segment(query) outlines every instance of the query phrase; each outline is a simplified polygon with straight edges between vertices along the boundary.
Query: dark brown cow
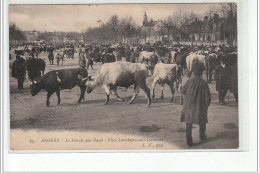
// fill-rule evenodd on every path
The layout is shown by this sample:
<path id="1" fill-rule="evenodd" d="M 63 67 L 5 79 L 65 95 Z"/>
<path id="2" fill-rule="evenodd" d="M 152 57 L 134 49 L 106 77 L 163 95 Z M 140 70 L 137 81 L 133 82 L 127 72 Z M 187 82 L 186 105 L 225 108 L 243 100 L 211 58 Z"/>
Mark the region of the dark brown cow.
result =
<path id="1" fill-rule="evenodd" d="M 34 96 L 40 92 L 40 90 L 45 89 L 47 92 L 47 97 L 46 104 L 48 107 L 50 103 L 49 100 L 52 94 L 56 92 L 58 99 L 58 103 L 59 105 L 61 101 L 60 96 L 60 90 L 69 89 L 71 89 L 70 90 L 76 86 L 76 85 L 80 87 L 81 91 L 81 94 L 78 103 L 80 103 L 82 99 L 84 99 L 85 92 L 86 88 L 85 83 L 88 78 L 88 71 L 84 68 L 75 68 L 71 69 L 68 69 L 54 70 L 47 73 L 43 76 L 37 81 L 33 81 L 31 84 L 31 92 L 32 96 Z"/>

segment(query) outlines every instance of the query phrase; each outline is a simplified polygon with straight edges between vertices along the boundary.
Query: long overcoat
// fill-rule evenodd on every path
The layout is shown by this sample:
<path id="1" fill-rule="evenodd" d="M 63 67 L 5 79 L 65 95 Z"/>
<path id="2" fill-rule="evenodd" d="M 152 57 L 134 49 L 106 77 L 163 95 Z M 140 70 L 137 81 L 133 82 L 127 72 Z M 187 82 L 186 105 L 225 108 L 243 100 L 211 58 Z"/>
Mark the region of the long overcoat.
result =
<path id="1" fill-rule="evenodd" d="M 181 117 L 181 122 L 183 122 L 195 124 L 206 123 L 208 122 L 207 113 L 211 100 L 211 96 L 210 91 L 208 85 L 202 78 L 198 77 L 195 76 L 195 77 L 187 81 L 185 85 L 183 87 L 182 93 L 185 95 L 183 107 Z"/>
<path id="2" fill-rule="evenodd" d="M 79 59 L 79 63 L 80 67 L 85 68 L 86 66 L 86 61 L 85 54 L 83 53 L 81 53 Z"/>
<path id="3" fill-rule="evenodd" d="M 225 89 L 223 90 L 228 90 L 229 88 L 232 72 L 231 68 L 229 67 L 225 67 L 225 68 L 220 65 L 219 64 L 216 68 L 214 75 L 214 77 L 216 81 L 216 91 L 219 91 Z"/>
<path id="4" fill-rule="evenodd" d="M 13 62 L 12 69 L 12 77 L 17 78 L 15 79 L 21 80 L 25 78 L 26 72 L 26 63 L 24 59 L 20 57 L 19 57 Z"/>

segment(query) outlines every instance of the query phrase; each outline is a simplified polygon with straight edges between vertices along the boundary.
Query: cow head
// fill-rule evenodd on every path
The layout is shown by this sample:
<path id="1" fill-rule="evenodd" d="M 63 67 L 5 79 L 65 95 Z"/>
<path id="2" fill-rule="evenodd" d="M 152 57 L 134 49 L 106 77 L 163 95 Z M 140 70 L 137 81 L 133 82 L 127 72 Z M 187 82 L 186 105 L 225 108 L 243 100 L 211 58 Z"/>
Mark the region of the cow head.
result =
<path id="1" fill-rule="evenodd" d="M 88 78 L 84 78 L 83 77 L 82 82 L 84 82 L 86 86 L 87 93 L 91 93 L 94 89 L 95 88 L 94 81 L 91 77 L 91 76 L 86 77 Z"/>
<path id="2" fill-rule="evenodd" d="M 152 76 L 153 75 L 154 67 L 153 65 L 146 65 L 147 73 L 148 76 Z"/>
<path id="3" fill-rule="evenodd" d="M 39 93 L 40 89 L 41 90 L 39 82 L 35 81 L 30 81 L 29 84 L 30 82 L 31 94 L 33 96 L 34 96 Z"/>
<path id="4" fill-rule="evenodd" d="M 92 81 L 92 80 L 91 76 L 87 76 L 89 77 L 79 79 L 81 80 L 81 83 L 85 85 L 87 81 Z"/>

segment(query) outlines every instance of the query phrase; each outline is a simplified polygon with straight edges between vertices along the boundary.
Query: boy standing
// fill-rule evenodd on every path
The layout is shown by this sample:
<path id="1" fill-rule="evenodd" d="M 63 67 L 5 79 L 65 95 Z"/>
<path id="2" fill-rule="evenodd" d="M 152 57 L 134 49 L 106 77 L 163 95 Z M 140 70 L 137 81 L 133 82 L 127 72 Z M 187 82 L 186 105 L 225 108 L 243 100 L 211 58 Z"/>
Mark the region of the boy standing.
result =
<path id="1" fill-rule="evenodd" d="M 200 126 L 199 129 L 200 137 L 201 141 L 206 139 L 206 123 L 208 122 L 207 115 L 208 108 L 210 104 L 211 100 L 211 96 L 209 88 L 207 82 L 206 82 L 201 78 L 203 70 L 203 65 L 198 62 L 199 61 L 194 61 L 193 65 L 192 66 L 192 71 L 194 74 L 193 78 L 189 79 L 183 87 L 182 93 L 185 95 L 184 103 L 181 116 L 181 122 L 186 122 L 186 139 L 187 145 L 191 147 L 193 143 L 192 142 L 192 124 L 197 124 Z"/>

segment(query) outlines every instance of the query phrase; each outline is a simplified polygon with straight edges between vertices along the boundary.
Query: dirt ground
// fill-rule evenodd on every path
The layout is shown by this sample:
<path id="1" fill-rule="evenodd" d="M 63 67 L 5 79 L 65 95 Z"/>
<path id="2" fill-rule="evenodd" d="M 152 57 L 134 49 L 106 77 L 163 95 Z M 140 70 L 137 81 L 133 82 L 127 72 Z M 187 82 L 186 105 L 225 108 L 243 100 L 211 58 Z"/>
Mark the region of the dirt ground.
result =
<path id="1" fill-rule="evenodd" d="M 173 104 L 169 102 L 171 96 L 169 87 L 165 86 L 164 94 L 165 98 L 161 100 L 160 96 L 161 90 L 157 84 L 155 99 L 152 100 L 152 104 L 150 108 L 146 108 L 147 99 L 142 90 L 133 105 L 126 104 L 133 92 L 133 88 L 119 88 L 118 92 L 121 97 L 125 98 L 125 102 L 120 102 L 116 100 L 115 96 L 112 96 L 108 105 L 104 105 L 105 97 L 105 93 L 102 87 L 97 88 L 90 94 L 86 93 L 85 100 L 79 104 L 76 103 L 80 95 L 80 90 L 77 86 L 71 90 L 65 90 L 61 91 L 61 104 L 57 105 L 57 98 L 55 94 L 50 98 L 50 107 L 46 106 L 46 93 L 43 89 L 38 95 L 32 97 L 30 91 L 30 87 L 27 79 L 24 84 L 25 90 L 18 90 L 17 85 L 17 80 L 10 76 L 10 121 L 11 133 L 19 131 L 27 132 L 31 130 L 38 132 L 70 132 L 76 134 L 85 133 L 85 135 L 92 133 L 99 134 L 107 133 L 115 137 L 122 136 L 133 136 L 143 138 L 163 139 L 165 143 L 169 144 L 169 148 L 165 146 L 159 149 L 225 149 L 238 148 L 239 144 L 238 125 L 238 106 L 234 98 L 232 93 L 226 96 L 227 105 L 223 106 L 219 105 L 218 100 L 218 95 L 215 89 L 215 81 L 209 84 L 212 100 L 208 113 L 207 135 L 208 139 L 202 143 L 199 139 L 199 127 L 194 124 L 193 133 L 193 138 L 194 146 L 190 148 L 186 146 L 185 129 L 185 124 L 180 122 L 181 111 L 182 107 L 179 103 L 179 98 L 180 94 L 176 92 Z M 65 59 L 64 64 L 60 66 L 54 65 L 49 65 L 47 58 L 47 54 L 42 53 L 40 57 L 45 58 L 46 65 L 46 72 L 55 69 L 77 67 L 78 54 L 75 54 L 75 59 Z M 95 72 L 100 68 L 101 63 L 94 63 L 94 70 L 89 70 L 90 75 L 94 76 Z M 148 87 L 151 87 L 153 77 L 147 78 Z M 187 77 L 183 76 L 183 85 L 187 81 Z M 14 60 L 10 60 L 10 68 L 13 61 Z M 139 145 L 135 149 L 142 149 Z M 87 147 L 78 149 L 89 149 Z M 11 140 L 16 140 L 16 138 L 11 138 Z M 115 145 L 114 149 L 118 149 Z M 205 80 L 205 73 L 203 77 Z"/>

